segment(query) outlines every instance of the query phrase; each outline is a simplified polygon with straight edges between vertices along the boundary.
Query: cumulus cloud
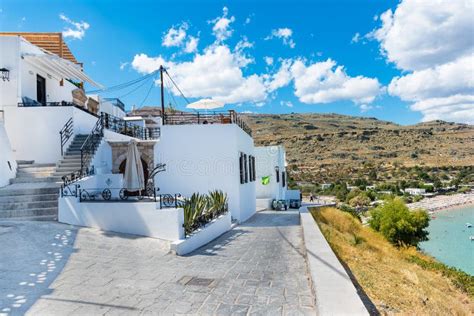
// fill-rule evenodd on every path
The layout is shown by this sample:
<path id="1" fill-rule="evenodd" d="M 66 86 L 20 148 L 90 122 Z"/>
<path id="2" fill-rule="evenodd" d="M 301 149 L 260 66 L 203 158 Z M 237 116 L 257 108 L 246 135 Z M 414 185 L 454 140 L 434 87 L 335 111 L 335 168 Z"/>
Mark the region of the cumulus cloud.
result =
<path id="1" fill-rule="evenodd" d="M 287 86 L 291 81 L 293 79 L 292 74 L 290 69 L 292 65 L 293 61 L 290 59 L 286 59 L 281 61 L 280 68 L 274 73 L 270 75 L 265 75 L 264 77 L 268 92 L 272 92 L 280 88 Z"/>
<path id="2" fill-rule="evenodd" d="M 269 66 L 271 66 L 272 65 L 274 61 L 273 57 L 267 56 L 265 56 L 264 59 L 265 63 Z"/>
<path id="3" fill-rule="evenodd" d="M 166 47 L 175 47 L 180 46 L 183 44 L 186 37 L 186 33 L 188 29 L 188 24 L 184 22 L 180 24 L 181 25 L 171 27 L 164 35 L 162 39 L 162 45 Z"/>
<path id="4" fill-rule="evenodd" d="M 195 55 L 192 61 L 186 62 L 174 62 L 165 60 L 162 56 L 154 57 L 150 57 L 144 54 L 139 54 L 134 57 L 132 64 L 133 68 L 142 73 L 150 73 L 157 69 L 162 65 L 168 68 L 171 75 L 180 88 L 185 92 L 186 96 L 198 98 L 209 97 L 227 103 L 258 102 L 265 100 L 267 95 L 265 86 L 261 77 L 255 74 L 245 76 L 240 68 L 239 63 L 236 57 L 228 47 L 224 45 L 218 45 L 214 46 L 210 46 L 204 53 Z M 178 90 L 172 92 L 178 95 Z"/>
<path id="5" fill-rule="evenodd" d="M 184 52 L 189 53 L 193 53 L 197 51 L 199 40 L 199 38 L 191 36 L 189 36 L 184 49 Z"/>
<path id="6" fill-rule="evenodd" d="M 390 94 L 412 103 L 411 109 L 422 113 L 424 121 L 438 119 L 466 122 L 474 122 L 474 80 L 473 76 L 474 70 L 474 21 L 472 14 L 474 7 L 473 3 L 469 1 L 441 1 L 403 0 L 394 11 L 388 10 L 381 15 L 379 19 L 381 26 L 367 36 L 379 41 L 381 53 L 391 63 L 404 72 L 402 76 L 393 78 L 388 88 Z"/>
<path id="7" fill-rule="evenodd" d="M 302 103 L 328 103 L 337 101 L 348 100 L 358 104 L 370 104 L 383 89 L 377 79 L 360 76 L 352 77 L 346 74 L 343 66 L 337 66 L 335 61 L 328 59 L 328 60 L 307 65 L 301 60 L 296 60 L 291 67 L 291 74 L 294 80 L 295 94 Z"/>
<path id="8" fill-rule="evenodd" d="M 274 29 L 272 30 L 270 35 L 265 38 L 265 40 L 269 40 L 274 38 L 278 38 L 282 40 L 283 44 L 289 46 L 290 48 L 294 48 L 295 47 L 295 43 L 293 39 L 292 40 L 293 31 L 289 28 L 277 28 L 279 29 Z"/>
<path id="9" fill-rule="evenodd" d="M 234 16 L 229 17 L 228 14 L 228 9 L 227 7 L 223 7 L 223 15 L 214 19 L 208 22 L 213 25 L 212 30 L 217 42 L 221 43 L 222 42 L 231 36 L 233 32 L 233 29 L 231 28 L 231 24 L 236 21 Z"/>
<path id="10" fill-rule="evenodd" d="M 63 14 L 61 13 L 58 17 L 65 22 L 69 26 L 66 26 L 62 32 L 63 36 L 66 38 L 70 38 L 77 39 L 81 40 L 85 35 L 86 30 L 89 29 L 90 25 L 86 22 L 82 21 L 81 22 L 77 22 L 73 21 Z"/>
<path id="11" fill-rule="evenodd" d="M 234 49 L 234 56 L 236 60 L 239 67 L 245 67 L 249 64 L 255 62 L 254 58 L 246 53 L 246 49 L 251 48 L 255 45 L 247 40 L 249 39 L 245 36 L 243 36 L 241 40 L 237 43 Z"/>

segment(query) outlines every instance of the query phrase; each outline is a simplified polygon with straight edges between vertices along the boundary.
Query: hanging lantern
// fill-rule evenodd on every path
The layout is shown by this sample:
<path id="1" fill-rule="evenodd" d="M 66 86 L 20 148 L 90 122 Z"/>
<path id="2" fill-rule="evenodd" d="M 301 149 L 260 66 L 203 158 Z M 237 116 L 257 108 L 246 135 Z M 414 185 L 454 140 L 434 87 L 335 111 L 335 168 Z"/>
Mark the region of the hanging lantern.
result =
<path id="1" fill-rule="evenodd" d="M 2 80 L 5 81 L 9 81 L 9 72 L 10 72 L 9 70 L 5 68 L 1 68 L 0 71 L 0 75 Z"/>

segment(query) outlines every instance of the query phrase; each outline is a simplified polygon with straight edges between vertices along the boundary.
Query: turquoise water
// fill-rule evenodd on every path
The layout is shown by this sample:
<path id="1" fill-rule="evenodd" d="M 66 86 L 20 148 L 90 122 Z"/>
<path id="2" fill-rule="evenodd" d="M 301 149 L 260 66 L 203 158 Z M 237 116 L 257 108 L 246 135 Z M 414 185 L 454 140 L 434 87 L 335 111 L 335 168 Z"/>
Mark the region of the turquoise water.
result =
<path id="1" fill-rule="evenodd" d="M 428 230 L 430 233 L 429 240 L 420 244 L 421 249 L 445 264 L 458 268 L 474 276 L 474 242 L 468 238 L 474 235 L 474 206 L 466 206 L 453 209 L 439 211 L 430 216 L 436 217 L 431 219 Z M 471 223 L 473 227 L 470 228 L 466 227 L 466 223 Z"/>

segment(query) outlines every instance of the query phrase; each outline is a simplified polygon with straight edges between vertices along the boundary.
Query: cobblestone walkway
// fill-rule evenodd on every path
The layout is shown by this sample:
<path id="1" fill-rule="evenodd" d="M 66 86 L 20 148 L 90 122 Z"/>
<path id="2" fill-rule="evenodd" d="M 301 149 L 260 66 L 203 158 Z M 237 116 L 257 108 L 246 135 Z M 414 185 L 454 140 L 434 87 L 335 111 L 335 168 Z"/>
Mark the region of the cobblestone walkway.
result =
<path id="1" fill-rule="evenodd" d="M 314 315 L 314 298 L 310 289 L 298 212 L 273 212 L 265 211 L 257 214 L 248 221 L 222 236 L 210 244 L 185 257 L 179 257 L 165 252 L 161 243 L 153 239 L 106 233 L 94 229 L 78 228 L 55 223 L 27 222 L 0 222 L 0 314 L 69 315 L 195 314 L 202 315 Z"/>

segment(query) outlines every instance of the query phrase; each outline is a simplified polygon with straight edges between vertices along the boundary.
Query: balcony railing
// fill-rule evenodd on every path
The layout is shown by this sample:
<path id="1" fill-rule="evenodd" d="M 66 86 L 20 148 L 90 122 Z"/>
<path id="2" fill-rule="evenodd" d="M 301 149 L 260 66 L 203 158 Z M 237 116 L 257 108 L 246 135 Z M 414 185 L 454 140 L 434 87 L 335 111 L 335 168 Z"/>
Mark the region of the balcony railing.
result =
<path id="1" fill-rule="evenodd" d="M 233 110 L 227 111 L 217 111 L 195 112 L 183 112 L 169 113 L 165 114 L 164 123 L 168 125 L 174 125 L 197 124 L 236 124 L 244 131 L 249 135 L 252 136 L 252 131 L 240 116 Z"/>
<path id="2" fill-rule="evenodd" d="M 50 102 L 40 103 L 36 101 L 32 100 L 30 101 L 32 102 L 24 102 L 18 103 L 18 107 L 62 107 L 60 106 L 69 107 L 74 107 L 94 116 L 98 117 L 98 115 L 97 114 L 90 111 L 82 106 L 78 105 L 73 102 L 62 101 L 58 102 Z"/>
<path id="3" fill-rule="evenodd" d="M 102 124 L 104 128 L 121 134 L 140 139 L 145 140 L 154 140 L 160 138 L 160 128 L 142 127 L 133 123 L 126 121 L 121 118 L 102 112 L 101 115 L 102 120 Z"/>

